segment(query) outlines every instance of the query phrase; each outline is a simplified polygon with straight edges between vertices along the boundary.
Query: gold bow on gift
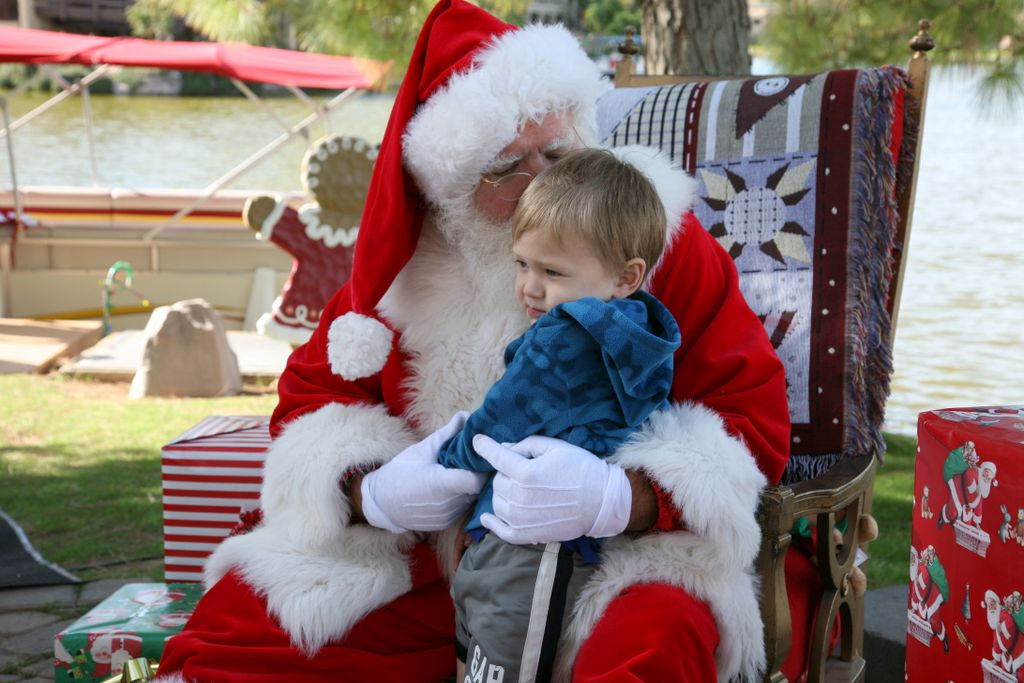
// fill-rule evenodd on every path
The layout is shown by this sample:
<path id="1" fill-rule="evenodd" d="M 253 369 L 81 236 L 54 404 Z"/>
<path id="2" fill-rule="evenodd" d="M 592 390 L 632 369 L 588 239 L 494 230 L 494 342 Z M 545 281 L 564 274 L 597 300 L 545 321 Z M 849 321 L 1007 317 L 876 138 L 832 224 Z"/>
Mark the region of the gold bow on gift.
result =
<path id="1" fill-rule="evenodd" d="M 146 657 L 141 657 L 130 660 L 126 662 L 120 674 L 105 679 L 100 683 L 137 683 L 145 681 L 149 681 L 157 674 L 158 663 L 151 663 Z"/>

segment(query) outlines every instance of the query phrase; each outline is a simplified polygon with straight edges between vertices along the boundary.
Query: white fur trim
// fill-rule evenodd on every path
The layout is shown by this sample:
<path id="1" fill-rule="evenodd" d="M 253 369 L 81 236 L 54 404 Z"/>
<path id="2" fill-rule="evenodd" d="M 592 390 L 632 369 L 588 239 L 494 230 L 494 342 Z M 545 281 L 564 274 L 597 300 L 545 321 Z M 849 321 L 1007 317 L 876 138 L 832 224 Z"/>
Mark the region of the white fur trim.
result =
<path id="1" fill-rule="evenodd" d="M 644 470 L 673 497 L 690 530 L 648 535 L 635 540 L 619 537 L 605 543 L 605 560 L 579 596 L 560 651 L 559 669 L 565 677 L 579 648 L 612 599 L 632 584 L 654 582 L 680 586 L 710 605 L 721 635 L 716 655 L 720 682 L 740 675 L 754 681 L 765 666 L 763 635 L 757 598 L 757 578 L 751 569 L 759 548 L 760 532 L 755 516 L 759 495 L 767 481 L 746 447 L 738 439 L 728 434 L 719 415 L 701 406 L 686 404 L 652 416 L 647 425 L 611 458 L 625 468 Z"/>
<path id="2" fill-rule="evenodd" d="M 312 654 L 328 641 L 340 637 L 363 615 L 409 590 L 411 583 L 405 552 L 413 541 L 410 534 L 397 535 L 362 525 L 349 526 L 351 507 L 337 483 L 348 469 L 382 463 L 417 440 L 402 419 L 389 415 L 383 406 L 330 404 L 292 421 L 270 447 L 265 465 L 261 501 L 265 522 L 251 533 L 226 539 L 207 560 L 205 572 L 206 586 L 211 586 L 236 567 L 250 586 L 267 598 L 269 608 L 298 647 Z"/>
<path id="3" fill-rule="evenodd" d="M 181 673 L 174 673 L 173 674 L 163 675 L 159 675 L 153 679 L 153 683 L 190 683 Z"/>
<path id="4" fill-rule="evenodd" d="M 720 416 L 712 410 L 698 404 L 682 404 L 653 415 L 643 429 L 615 454 L 614 460 L 624 468 L 645 470 L 672 497 L 688 527 L 695 534 L 712 537 L 719 543 L 715 555 L 706 559 L 715 564 L 711 569 L 723 571 L 731 567 L 746 567 L 756 559 L 760 542 L 760 529 L 755 518 L 759 497 L 767 481 L 747 447 L 737 438 L 728 433 Z"/>
<path id="5" fill-rule="evenodd" d="M 667 243 L 670 244 L 680 228 L 683 215 L 691 209 L 696 193 L 696 184 L 693 178 L 682 170 L 679 166 L 673 166 L 670 157 L 659 149 L 640 145 L 628 145 L 609 149 L 619 159 L 634 166 L 644 174 L 653 185 L 662 202 L 666 216 Z"/>
<path id="6" fill-rule="evenodd" d="M 267 599 L 268 610 L 288 633 L 294 646 L 311 656 L 327 643 L 342 637 L 365 615 L 409 591 L 412 585 L 407 552 L 415 542 L 413 534 L 394 534 L 365 525 L 347 527 L 345 535 L 313 551 L 292 533 L 301 518 L 269 521 L 249 534 L 228 538 L 209 559 L 206 570 L 206 583 L 211 586 L 228 568 L 235 567 L 246 582 Z"/>
<path id="7" fill-rule="evenodd" d="M 292 421 L 270 447 L 264 467 L 264 479 L 261 495 L 261 504 L 266 520 L 273 520 L 279 515 L 292 515 L 297 526 L 294 532 L 304 544 L 314 548 L 332 544 L 343 533 L 351 515 L 348 502 L 339 489 L 338 480 L 350 469 L 380 465 L 418 439 L 401 418 L 390 416 L 384 406 L 330 404 Z"/>
<path id="8" fill-rule="evenodd" d="M 353 312 L 349 312 L 334 320 L 330 325 L 328 336 L 327 355 L 333 372 L 347 381 L 373 376 L 382 370 L 391 351 L 394 333 L 378 320 Z"/>
<path id="9" fill-rule="evenodd" d="M 585 144 L 592 145 L 596 137 L 596 98 L 609 87 L 602 79 L 598 68 L 585 54 L 576 39 L 562 26 L 532 25 L 502 34 L 478 54 L 469 70 L 456 74 L 423 105 L 408 124 L 403 141 L 404 160 L 427 199 L 436 205 L 451 197 L 465 195 L 476 187 L 480 176 L 495 159 L 500 151 L 515 139 L 524 124 L 554 111 L 573 111 L 575 126 Z"/>

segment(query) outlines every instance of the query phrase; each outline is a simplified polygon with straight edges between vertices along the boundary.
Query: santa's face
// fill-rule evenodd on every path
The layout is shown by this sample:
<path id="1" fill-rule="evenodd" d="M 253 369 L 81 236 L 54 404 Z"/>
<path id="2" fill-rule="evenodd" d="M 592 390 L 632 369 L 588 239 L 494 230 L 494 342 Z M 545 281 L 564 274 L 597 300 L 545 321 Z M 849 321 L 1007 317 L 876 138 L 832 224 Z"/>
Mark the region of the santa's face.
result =
<path id="1" fill-rule="evenodd" d="M 526 176 L 512 174 L 528 174 L 535 177 L 569 152 L 583 145 L 573 127 L 572 115 L 567 112 L 552 112 L 539 121 L 530 121 L 526 123 L 518 137 L 503 149 L 489 168 L 485 170 L 485 176 L 490 182 L 481 182 L 477 188 L 474 197 L 477 208 L 487 217 L 496 222 L 506 222 L 511 216 L 516 206 L 519 196 L 528 183 L 518 181 Z M 516 192 L 509 193 L 507 184 L 513 185 Z"/>
<path id="2" fill-rule="evenodd" d="M 992 487 L 997 485 L 996 476 L 996 469 L 995 464 L 989 461 L 982 464 L 980 468 L 980 474 L 979 489 L 983 498 L 987 498 L 990 494 Z"/>
<path id="3" fill-rule="evenodd" d="M 999 616 L 999 603 L 998 596 L 990 590 L 985 593 L 985 599 L 983 604 L 985 608 L 987 617 L 987 621 L 990 628 L 994 629 L 998 626 Z"/>

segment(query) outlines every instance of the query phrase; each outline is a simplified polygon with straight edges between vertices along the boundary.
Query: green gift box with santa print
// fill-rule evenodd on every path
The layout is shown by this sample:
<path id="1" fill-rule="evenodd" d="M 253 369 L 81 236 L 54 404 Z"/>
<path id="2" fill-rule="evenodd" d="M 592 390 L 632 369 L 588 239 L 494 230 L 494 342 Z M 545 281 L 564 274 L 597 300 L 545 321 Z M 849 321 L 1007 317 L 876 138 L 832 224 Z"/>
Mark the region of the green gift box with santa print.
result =
<path id="1" fill-rule="evenodd" d="M 180 631 L 190 616 L 202 593 L 202 585 L 197 583 L 132 583 L 122 587 L 73 624 L 56 635 L 54 646 L 55 682 L 76 681 L 100 681 L 119 674 L 127 661 L 144 656 L 154 662 L 160 660 L 166 640 Z"/>

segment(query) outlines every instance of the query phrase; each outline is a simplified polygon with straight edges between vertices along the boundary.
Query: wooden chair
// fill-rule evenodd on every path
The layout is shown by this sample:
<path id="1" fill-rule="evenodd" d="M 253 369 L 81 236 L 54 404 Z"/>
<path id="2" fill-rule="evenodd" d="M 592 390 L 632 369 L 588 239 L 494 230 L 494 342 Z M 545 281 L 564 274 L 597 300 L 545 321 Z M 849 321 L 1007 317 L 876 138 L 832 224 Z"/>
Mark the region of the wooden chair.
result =
<path id="1" fill-rule="evenodd" d="M 785 559 L 797 520 L 808 519 L 817 530 L 816 560 L 824 590 L 811 633 L 809 681 L 862 681 L 866 675 L 863 648 L 864 600 L 850 586 L 858 547 L 867 547 L 859 521 L 870 514 L 873 480 L 884 449 L 881 426 L 891 364 L 891 348 L 911 220 L 929 66 L 926 54 L 933 46 L 929 22 L 921 20 L 906 74 L 892 69 L 833 72 L 814 76 L 725 78 L 635 75 L 632 57 L 638 51 L 629 32 L 611 91 L 599 104 L 599 125 L 605 143 L 660 145 L 699 180 L 696 214 L 736 261 L 745 295 L 765 324 L 787 368 L 794 421 L 794 464 L 782 485 L 767 489 L 757 512 L 763 535 L 757 567 L 762 580 L 761 603 L 769 668 L 765 681 L 787 681 L 780 669 L 790 649 L 792 620 L 785 583 Z M 744 284 L 798 268 L 803 272 L 792 284 L 809 305 L 780 310 L 779 300 L 752 298 Z M 840 323 L 841 348 L 820 346 L 827 334 L 807 331 L 803 338 L 810 361 L 785 336 L 800 325 L 821 330 Z M 824 234 L 840 234 L 860 252 L 830 262 Z M 856 299 L 837 310 L 825 310 L 828 290 L 843 288 Z M 757 245 L 750 238 L 767 236 L 757 221 L 784 221 L 776 236 Z M 833 205 L 830 193 L 844 181 L 853 189 Z M 837 616 L 842 628 L 838 653 L 829 647 Z M 886 163 L 886 140 L 901 141 Z M 848 520 L 839 543 L 833 531 L 843 519 Z M 804 207 L 801 219 L 778 215 Z M 794 395 L 803 390 L 811 396 L 794 404 Z M 803 145 L 802 137 L 812 137 L 817 126 L 817 142 Z M 820 115 L 806 126 L 794 119 Z M 874 268 L 863 269 L 858 261 L 873 262 Z M 758 205 L 751 198 L 756 190 L 762 194 Z M 746 240 L 729 227 L 744 229 Z M 745 192 L 745 207 L 735 206 Z M 828 414 L 837 405 L 842 414 Z"/>

